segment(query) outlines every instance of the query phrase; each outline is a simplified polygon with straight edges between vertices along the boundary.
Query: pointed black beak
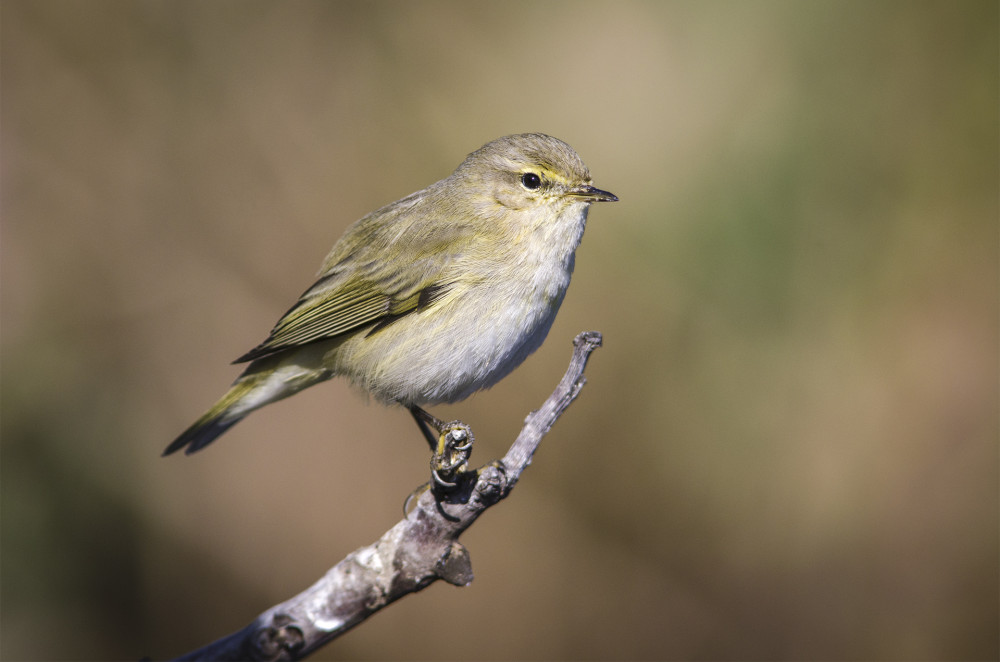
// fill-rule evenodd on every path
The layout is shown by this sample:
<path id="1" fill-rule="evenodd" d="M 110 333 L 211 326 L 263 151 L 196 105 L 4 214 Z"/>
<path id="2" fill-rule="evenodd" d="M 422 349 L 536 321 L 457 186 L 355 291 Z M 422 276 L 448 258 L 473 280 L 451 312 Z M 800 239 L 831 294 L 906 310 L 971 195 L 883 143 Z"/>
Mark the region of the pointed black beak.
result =
<path id="1" fill-rule="evenodd" d="M 587 202 L 613 202 L 618 201 L 618 197 L 612 193 L 602 190 L 590 185 L 583 185 L 570 189 L 568 192 L 569 194 L 582 199 Z"/>

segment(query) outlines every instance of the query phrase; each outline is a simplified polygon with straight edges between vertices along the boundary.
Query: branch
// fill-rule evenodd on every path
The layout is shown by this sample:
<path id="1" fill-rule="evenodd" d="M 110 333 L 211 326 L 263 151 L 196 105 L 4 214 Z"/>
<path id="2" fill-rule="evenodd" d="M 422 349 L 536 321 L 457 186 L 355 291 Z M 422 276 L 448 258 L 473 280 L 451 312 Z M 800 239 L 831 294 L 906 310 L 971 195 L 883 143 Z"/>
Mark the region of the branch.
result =
<path id="1" fill-rule="evenodd" d="M 584 386 L 583 372 L 591 352 L 602 344 L 599 332 L 584 332 L 575 337 L 572 361 L 558 386 L 540 409 L 529 414 L 521 432 L 501 461 L 495 461 L 475 470 L 454 473 L 454 483 L 440 481 L 420 494 L 413 509 L 374 544 L 358 549 L 327 572 L 317 583 L 291 599 L 267 610 L 245 628 L 178 659 L 186 661 L 215 660 L 300 660 L 394 601 L 422 589 L 439 579 L 461 587 L 473 581 L 469 552 L 457 539 L 485 510 L 507 496 L 529 464 L 542 439 Z M 469 428 L 457 422 L 447 424 L 454 431 Z M 457 440 L 464 443 L 466 434 L 459 434 Z"/>

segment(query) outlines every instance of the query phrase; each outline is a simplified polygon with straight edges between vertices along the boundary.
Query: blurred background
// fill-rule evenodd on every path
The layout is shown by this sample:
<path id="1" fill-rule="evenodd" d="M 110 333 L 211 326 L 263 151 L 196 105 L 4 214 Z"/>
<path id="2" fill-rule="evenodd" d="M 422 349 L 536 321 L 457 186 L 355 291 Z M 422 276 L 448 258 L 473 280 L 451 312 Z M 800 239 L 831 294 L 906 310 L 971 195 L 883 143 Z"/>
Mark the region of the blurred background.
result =
<path id="1" fill-rule="evenodd" d="M 8 660 L 173 657 L 244 626 L 264 609 L 304 589 L 347 553 L 374 540 L 400 518 L 405 497 L 428 478 L 426 447 L 405 410 L 381 408 L 337 380 L 256 413 L 201 454 L 160 458 L 161 450 L 216 399 L 239 372 L 228 363 L 259 341 L 312 279 L 330 245 L 360 216 L 449 174 L 467 153 L 501 134 L 541 130 L 571 143 L 619 203 L 592 208 L 572 287 L 545 346 L 500 386 L 435 414 L 468 421 L 477 433 L 476 465 L 502 456 L 527 414 L 548 396 L 566 367 L 576 332 L 599 329 L 606 343 L 591 359 L 586 390 L 550 433 L 516 491 L 465 534 L 477 579 L 463 590 L 440 582 L 388 608 L 315 656 L 329 660 L 674 659 L 997 659 L 998 641 L 998 8 L 997 2 L 315 2 L 3 0 L 2 9 L 2 657 Z"/>

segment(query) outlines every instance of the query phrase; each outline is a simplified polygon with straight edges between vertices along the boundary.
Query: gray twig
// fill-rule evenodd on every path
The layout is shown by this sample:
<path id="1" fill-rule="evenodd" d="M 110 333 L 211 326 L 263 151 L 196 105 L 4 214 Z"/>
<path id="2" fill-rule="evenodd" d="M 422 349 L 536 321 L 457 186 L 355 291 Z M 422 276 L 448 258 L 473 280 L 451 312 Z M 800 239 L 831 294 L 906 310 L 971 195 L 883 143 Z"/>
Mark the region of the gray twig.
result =
<path id="1" fill-rule="evenodd" d="M 583 372 L 591 352 L 602 344 L 600 332 L 584 332 L 575 337 L 573 358 L 562 380 L 540 409 L 529 414 L 521 432 L 501 461 L 494 461 L 477 470 L 459 474 L 456 485 L 445 492 L 435 489 L 424 490 L 410 512 L 375 543 L 358 549 L 328 571 L 318 582 L 290 600 L 266 610 L 245 628 L 176 659 L 190 661 L 213 660 L 301 660 L 391 602 L 441 579 L 460 587 L 473 581 L 469 552 L 457 539 L 486 509 L 507 496 L 532 458 L 542 439 L 585 384 Z"/>

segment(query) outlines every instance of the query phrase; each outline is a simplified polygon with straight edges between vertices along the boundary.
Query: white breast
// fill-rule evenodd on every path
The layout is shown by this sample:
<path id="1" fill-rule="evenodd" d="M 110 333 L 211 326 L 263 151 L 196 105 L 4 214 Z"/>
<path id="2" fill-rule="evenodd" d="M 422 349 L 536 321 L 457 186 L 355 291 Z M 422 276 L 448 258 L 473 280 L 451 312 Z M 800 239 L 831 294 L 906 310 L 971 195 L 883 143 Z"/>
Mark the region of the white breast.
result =
<path id="1" fill-rule="evenodd" d="M 453 288 L 432 307 L 404 317 L 369 338 L 359 337 L 345 344 L 340 351 L 351 354 L 351 360 L 341 362 L 336 372 L 346 375 L 383 401 L 422 405 L 459 401 L 500 381 L 540 347 L 550 329 L 570 281 L 574 265 L 574 255 L 585 228 L 587 206 L 581 204 L 526 238 L 530 246 L 511 247 L 506 258 L 489 264 L 488 275 L 476 278 L 474 284 Z"/>

